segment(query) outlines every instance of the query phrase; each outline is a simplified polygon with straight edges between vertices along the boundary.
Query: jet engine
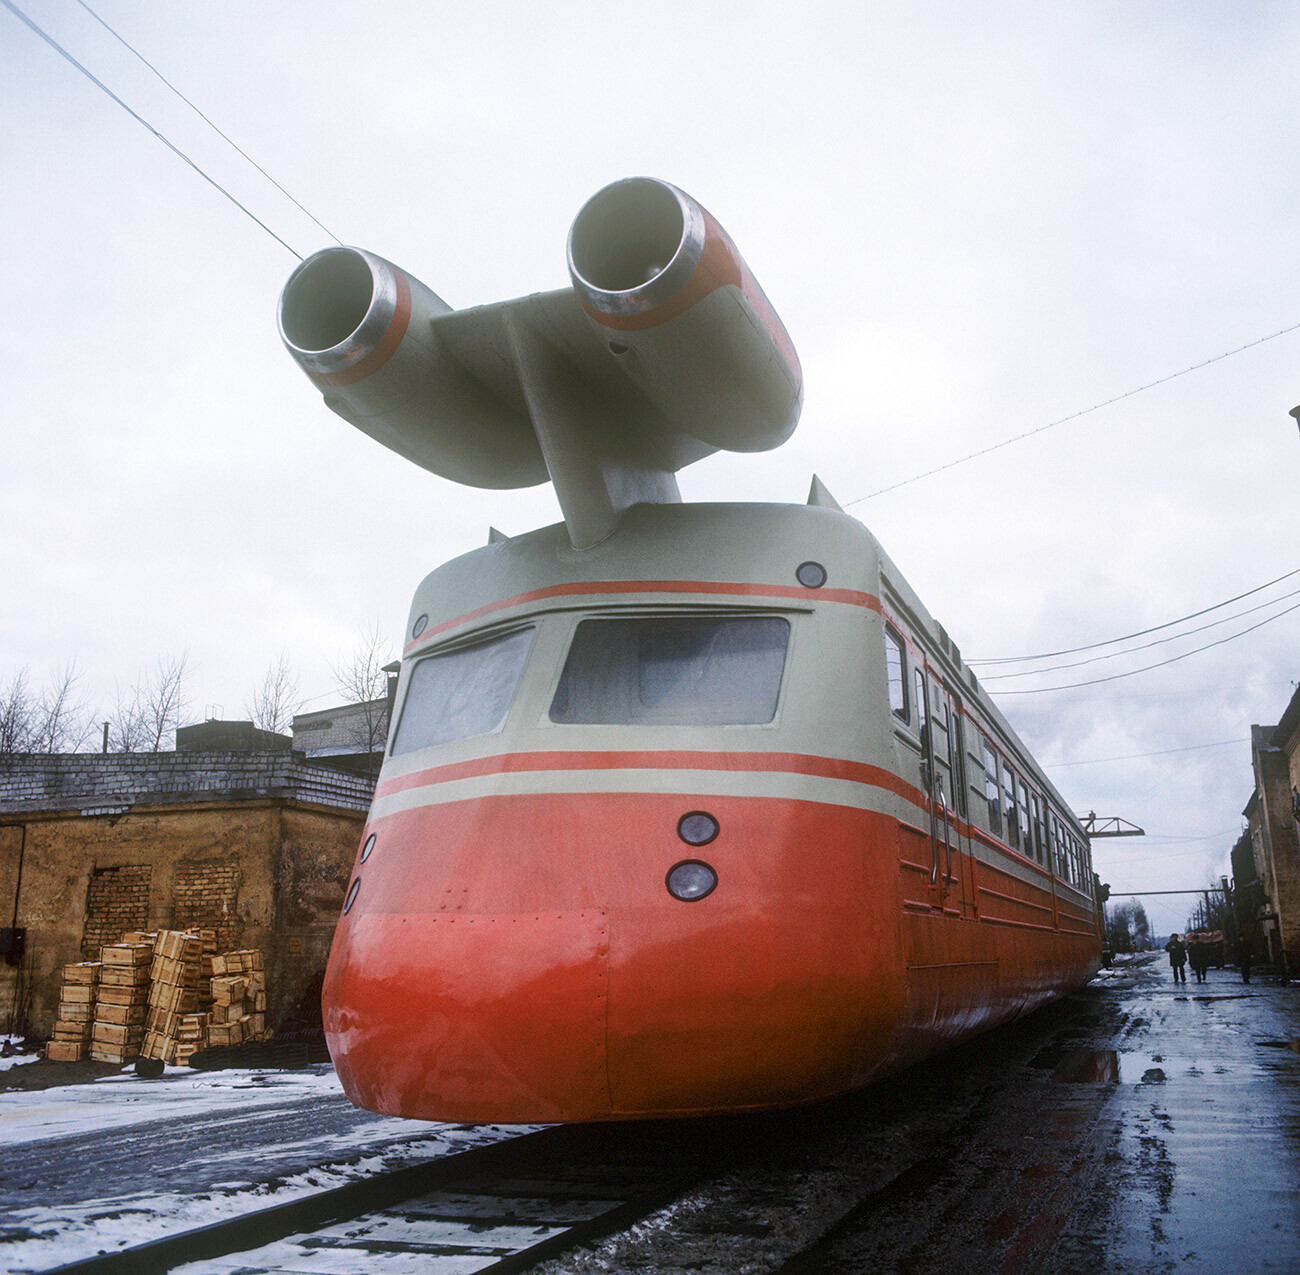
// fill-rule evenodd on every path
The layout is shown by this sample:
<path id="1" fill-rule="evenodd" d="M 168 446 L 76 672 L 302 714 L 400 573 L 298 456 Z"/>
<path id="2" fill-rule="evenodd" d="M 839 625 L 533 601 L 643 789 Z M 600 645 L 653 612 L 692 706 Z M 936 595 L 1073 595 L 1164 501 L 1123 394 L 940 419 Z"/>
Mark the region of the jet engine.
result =
<path id="1" fill-rule="evenodd" d="M 570 231 L 567 254 L 572 288 L 456 311 L 403 269 L 367 251 L 335 246 L 312 255 L 292 273 L 280 297 L 279 328 L 286 347 L 334 411 L 378 441 L 432 472 L 473 487 L 518 488 L 553 479 L 573 544 L 584 549 L 608 536 L 631 503 L 677 501 L 676 470 L 717 450 L 758 451 L 778 446 L 795 428 L 802 402 L 802 373 L 789 336 L 726 232 L 698 202 L 667 182 L 635 177 L 606 186 L 584 205 Z"/>

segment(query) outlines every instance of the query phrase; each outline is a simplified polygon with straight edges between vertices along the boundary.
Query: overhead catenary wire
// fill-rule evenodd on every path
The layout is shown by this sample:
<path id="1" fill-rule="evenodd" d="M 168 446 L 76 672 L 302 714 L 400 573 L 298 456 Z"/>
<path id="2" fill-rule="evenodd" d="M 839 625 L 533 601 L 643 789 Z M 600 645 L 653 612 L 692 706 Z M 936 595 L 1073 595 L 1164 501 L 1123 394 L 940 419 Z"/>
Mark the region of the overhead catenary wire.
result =
<path id="1" fill-rule="evenodd" d="M 1149 635 L 1210 613 L 1244 599 L 1299 574 L 1300 568 L 1295 568 L 1278 577 L 1230 598 L 1173 620 L 1142 630 L 1122 636 L 1080 646 L 1036 655 L 989 658 L 973 658 L 965 660 L 968 665 L 987 665 L 1026 662 L 1032 662 L 1080 653 Z"/>
<path id="2" fill-rule="evenodd" d="M 1056 769 L 1086 765 L 1092 765 L 1170 755 L 1228 746 L 1243 746 L 1245 741 L 1239 737 L 1233 739 L 1143 753 L 1061 762 L 1041 762 L 1045 769 Z"/>
<path id="3" fill-rule="evenodd" d="M 110 34 L 140 61 L 174 94 L 183 102 L 218 135 L 273 185 L 328 236 L 340 245 L 342 241 L 221 129 L 189 98 L 167 79 L 156 66 L 98 14 L 85 0 L 75 1 Z"/>
<path id="4" fill-rule="evenodd" d="M 915 483 L 1093 413 L 1161 385 L 1278 338 L 1300 330 L 1300 321 L 1279 330 L 1257 338 L 1192 365 L 1153 380 L 1090 406 L 982 448 L 843 503 L 843 509 Z"/>
<path id="5" fill-rule="evenodd" d="M 206 172 L 190 157 L 136 111 L 34 21 L 11 0 L 0 0 L 0 3 L 62 57 L 79 71 L 178 157 L 292 254 L 297 260 L 302 261 L 301 255 L 225 188 Z"/>
<path id="6" fill-rule="evenodd" d="M 1236 633 L 1162 661 L 1103 677 L 1073 683 L 1042 687 L 1011 690 L 999 689 L 989 693 L 1000 696 L 1035 694 L 1100 684 L 1128 677 L 1175 663 L 1201 652 L 1227 643 L 1252 632 L 1288 614 L 1300 609 L 1300 602 L 1282 611 Z"/>
<path id="7" fill-rule="evenodd" d="M 1214 620 L 1209 623 L 1136 646 L 1094 656 L 1081 660 L 1012 672 L 982 676 L 980 682 L 985 683 L 1016 678 L 1031 677 L 1047 673 L 1063 671 L 1129 655 L 1161 645 L 1183 640 L 1194 635 L 1258 612 L 1300 595 L 1299 589 L 1236 613 Z"/>

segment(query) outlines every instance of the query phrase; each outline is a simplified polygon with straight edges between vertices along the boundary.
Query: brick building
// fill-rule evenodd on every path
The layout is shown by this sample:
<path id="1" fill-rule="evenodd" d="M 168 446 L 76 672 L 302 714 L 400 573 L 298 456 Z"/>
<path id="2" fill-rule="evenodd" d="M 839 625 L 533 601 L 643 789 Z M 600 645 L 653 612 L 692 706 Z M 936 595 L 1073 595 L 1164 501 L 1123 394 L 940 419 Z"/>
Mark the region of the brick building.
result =
<path id="1" fill-rule="evenodd" d="M 311 763 L 289 750 L 289 741 L 238 723 L 208 723 L 180 732 L 176 753 L 20 755 L 0 758 L 0 926 L 23 931 L 21 957 L 11 949 L 0 963 L 0 1028 L 44 1033 L 51 1027 L 62 965 L 95 956 L 101 942 L 117 940 L 128 929 L 212 927 L 221 949 L 264 948 L 268 975 L 268 1019 L 273 1023 L 313 989 L 322 972 L 373 787 L 373 778 Z M 219 740 L 220 749 L 201 746 Z"/>
<path id="2" fill-rule="evenodd" d="M 1257 955 L 1268 960 L 1291 977 L 1300 977 L 1300 690 L 1296 691 L 1276 726 L 1252 726 L 1252 759 L 1255 787 L 1243 811 L 1248 828 L 1233 850 L 1234 888 L 1238 915 L 1245 930 L 1257 934 Z"/>

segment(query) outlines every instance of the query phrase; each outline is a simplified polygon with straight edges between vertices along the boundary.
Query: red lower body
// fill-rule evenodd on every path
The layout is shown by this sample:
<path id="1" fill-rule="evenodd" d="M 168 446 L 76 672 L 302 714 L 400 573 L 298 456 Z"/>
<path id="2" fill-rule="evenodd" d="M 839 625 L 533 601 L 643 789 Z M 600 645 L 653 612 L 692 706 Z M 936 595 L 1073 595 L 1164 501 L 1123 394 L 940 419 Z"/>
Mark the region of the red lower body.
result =
<path id="1" fill-rule="evenodd" d="M 324 986 L 325 1025 L 332 1055 L 348 1096 L 361 1107 L 397 1116 L 477 1122 L 572 1121 L 687 1114 L 785 1105 L 831 1096 L 1012 1016 L 1086 980 L 1096 966 L 1096 939 L 1012 918 L 988 921 L 979 915 L 976 865 L 957 860 L 975 902 L 954 908 L 957 876 L 936 899 L 910 885 L 907 848 L 895 819 L 845 807 L 779 798 L 601 794 L 495 796 L 428 806 L 373 819 L 366 831 L 378 834 L 354 904 L 339 924 Z M 706 860 L 718 874 L 718 887 L 702 900 L 680 903 L 664 887 L 668 869 L 687 858 Z M 721 834 L 706 847 L 690 848 L 676 836 L 678 818 L 702 805 L 719 820 Z"/>

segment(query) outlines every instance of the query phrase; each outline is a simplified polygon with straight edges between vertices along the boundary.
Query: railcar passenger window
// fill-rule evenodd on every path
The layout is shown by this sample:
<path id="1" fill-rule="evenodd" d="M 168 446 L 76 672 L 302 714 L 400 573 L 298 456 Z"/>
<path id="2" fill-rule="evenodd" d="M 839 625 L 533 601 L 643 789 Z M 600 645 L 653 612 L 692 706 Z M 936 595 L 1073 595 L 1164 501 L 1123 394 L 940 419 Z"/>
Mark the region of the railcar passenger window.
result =
<path id="1" fill-rule="evenodd" d="M 891 630 L 886 629 L 885 635 L 886 655 L 886 665 L 891 712 L 905 722 L 908 717 L 908 710 L 906 686 L 905 658 L 901 641 Z"/>
<path id="2" fill-rule="evenodd" d="M 789 639 L 790 622 L 777 616 L 614 619 L 590 619 L 579 622 L 550 710 L 551 721 L 564 724 L 704 725 L 763 724 L 775 716 Z"/>
<path id="3" fill-rule="evenodd" d="M 1020 838 L 1021 847 L 1026 857 L 1032 857 L 1033 853 L 1029 811 L 1029 794 L 1024 782 L 1018 781 L 1017 786 Z"/>
<path id="4" fill-rule="evenodd" d="M 1019 842 L 1015 794 L 1016 782 L 1014 773 L 1004 762 L 1002 770 L 1003 807 L 1006 815 L 1006 840 L 1013 848 L 1019 848 Z"/>
<path id="5" fill-rule="evenodd" d="M 1038 796 L 1031 793 L 1031 800 L 1032 820 L 1035 858 L 1040 864 L 1044 863 L 1044 848 L 1043 809 Z"/>
<path id="6" fill-rule="evenodd" d="M 1001 837 L 1002 833 L 1001 813 L 996 755 L 987 741 L 983 741 L 983 753 L 985 773 L 985 792 L 988 805 L 990 829 L 995 836 Z"/>
<path id="7" fill-rule="evenodd" d="M 534 633 L 532 627 L 420 660 L 412 670 L 391 753 L 396 756 L 427 747 L 488 733 L 501 726 L 515 692 Z"/>

